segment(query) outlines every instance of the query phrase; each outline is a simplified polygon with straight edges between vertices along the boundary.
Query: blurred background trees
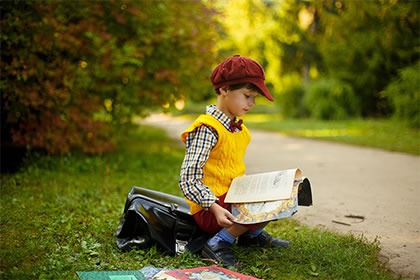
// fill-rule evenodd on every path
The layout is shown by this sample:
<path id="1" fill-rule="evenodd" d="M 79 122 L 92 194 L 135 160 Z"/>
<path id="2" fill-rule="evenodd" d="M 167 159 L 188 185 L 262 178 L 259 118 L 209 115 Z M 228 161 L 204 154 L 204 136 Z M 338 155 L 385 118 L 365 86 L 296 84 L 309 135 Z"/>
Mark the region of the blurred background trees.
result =
<path id="1" fill-rule="evenodd" d="M 340 119 L 352 117 L 388 117 L 392 115 L 398 118 L 407 120 L 414 126 L 420 127 L 418 120 L 420 112 L 419 74 L 418 67 L 420 44 L 420 1 L 343 1 L 337 0 L 319 1 L 287 0 L 281 1 L 255 0 L 251 1 L 232 2 L 226 9 L 227 19 L 223 22 L 228 34 L 224 37 L 231 39 L 228 44 L 224 43 L 219 45 L 222 52 L 230 54 L 238 50 L 244 55 L 254 57 L 265 65 L 268 80 L 273 86 L 272 90 L 276 96 L 282 114 L 287 117 L 311 117 L 325 119 Z M 397 79 L 392 87 L 388 87 L 392 79 Z M 243 23 L 238 23 L 238 19 L 242 19 Z M 402 100 L 413 101 L 409 103 Z"/>
<path id="2" fill-rule="evenodd" d="M 214 12 L 199 1 L 8 1 L 1 4 L 1 70 L 2 140 L 7 141 L 7 137 L 18 145 L 44 148 L 52 153 L 67 152 L 73 147 L 81 148 L 84 152 L 99 153 L 113 149 L 110 123 L 122 123 L 130 121 L 133 115 L 142 115 L 151 108 L 198 96 L 197 91 L 203 89 L 203 84 L 207 84 L 208 69 L 217 57 L 212 50 L 216 38 Z"/>
<path id="3" fill-rule="evenodd" d="M 420 2 L 391 0 L 371 1 L 348 1 L 334 0 L 318 1 L 284 0 L 209 1 L 190 0 L 182 1 L 12 1 L 1 4 L 1 102 L 2 142 L 9 140 L 21 146 L 42 147 L 53 153 L 69 152 L 71 148 L 78 148 L 91 153 L 100 153 L 113 149 L 112 125 L 129 122 L 133 116 L 143 116 L 150 110 L 182 103 L 189 100 L 202 101 L 214 97 L 208 77 L 211 71 L 222 59 L 235 54 L 251 57 L 260 62 L 266 70 L 267 83 L 275 97 L 279 113 L 288 118 L 344 119 L 358 117 L 393 117 L 407 122 L 414 127 L 420 127 L 419 53 L 420 49 Z"/>

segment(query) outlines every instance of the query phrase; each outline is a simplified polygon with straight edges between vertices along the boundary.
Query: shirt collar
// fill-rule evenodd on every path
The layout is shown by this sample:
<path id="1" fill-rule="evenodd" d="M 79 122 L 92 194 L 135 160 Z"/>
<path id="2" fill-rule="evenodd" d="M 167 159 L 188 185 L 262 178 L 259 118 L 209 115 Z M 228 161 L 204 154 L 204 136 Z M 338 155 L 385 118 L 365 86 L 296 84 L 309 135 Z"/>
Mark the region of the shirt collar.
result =
<path id="1" fill-rule="evenodd" d="M 210 105 L 206 107 L 206 114 L 210 115 L 217 119 L 226 129 L 230 131 L 230 118 L 224 113 L 216 108 L 216 105 Z"/>

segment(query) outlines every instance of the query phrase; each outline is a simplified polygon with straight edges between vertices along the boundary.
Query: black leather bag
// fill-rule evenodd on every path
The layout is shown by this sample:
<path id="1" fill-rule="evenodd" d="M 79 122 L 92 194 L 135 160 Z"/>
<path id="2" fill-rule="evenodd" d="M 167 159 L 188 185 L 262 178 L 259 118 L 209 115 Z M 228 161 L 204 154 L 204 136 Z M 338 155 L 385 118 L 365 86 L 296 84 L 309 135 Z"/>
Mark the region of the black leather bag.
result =
<path id="1" fill-rule="evenodd" d="M 188 250 L 193 253 L 199 253 L 211 235 L 201 230 L 195 222 L 190 212 L 189 207 L 184 198 L 156 191 L 134 186 L 129 193 L 125 205 L 123 214 L 120 219 L 120 223 L 116 232 L 116 236 L 117 246 L 124 251 L 128 251 L 135 248 L 144 249 L 156 244 L 162 248 L 172 253 L 182 253 Z M 312 198 L 311 187 L 308 179 L 304 179 L 298 190 L 298 205 L 303 206 L 308 206 L 312 205 Z"/>
<path id="2" fill-rule="evenodd" d="M 123 214 L 120 219 L 120 223 L 117 229 L 116 235 L 117 245 L 122 251 L 128 251 L 137 248 L 142 249 L 147 248 L 155 244 L 171 253 L 182 253 L 188 250 L 193 253 L 197 253 L 201 251 L 207 240 L 210 236 L 199 228 L 196 224 L 190 212 L 189 207 L 184 198 L 160 192 L 134 186 L 129 193 L 126 202 Z"/>

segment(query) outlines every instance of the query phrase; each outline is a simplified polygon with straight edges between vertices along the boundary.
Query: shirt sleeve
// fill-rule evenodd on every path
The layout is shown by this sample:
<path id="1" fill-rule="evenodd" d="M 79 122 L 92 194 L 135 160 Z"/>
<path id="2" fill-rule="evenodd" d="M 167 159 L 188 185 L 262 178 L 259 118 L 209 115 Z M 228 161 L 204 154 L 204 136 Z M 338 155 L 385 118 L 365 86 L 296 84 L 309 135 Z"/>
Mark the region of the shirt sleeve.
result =
<path id="1" fill-rule="evenodd" d="M 203 176 L 203 169 L 209 157 L 210 152 L 219 139 L 216 131 L 209 127 L 203 125 L 189 133 L 186 139 L 186 154 L 181 169 L 179 185 L 185 197 L 190 200 L 198 204 L 206 210 L 215 202 L 218 200 L 208 186 L 204 185 L 202 180 Z"/>

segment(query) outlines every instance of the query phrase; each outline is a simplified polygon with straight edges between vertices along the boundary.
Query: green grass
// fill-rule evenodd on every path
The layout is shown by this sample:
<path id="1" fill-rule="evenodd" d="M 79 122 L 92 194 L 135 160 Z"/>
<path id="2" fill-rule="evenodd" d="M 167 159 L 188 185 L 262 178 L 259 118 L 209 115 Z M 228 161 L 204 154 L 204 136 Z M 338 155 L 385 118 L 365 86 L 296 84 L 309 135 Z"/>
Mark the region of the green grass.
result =
<path id="1" fill-rule="evenodd" d="M 281 118 L 277 115 L 265 115 L 249 114 L 244 117 L 244 121 L 249 128 L 255 128 L 264 130 L 281 132 L 288 135 L 336 142 L 356 145 L 370 147 L 416 155 L 420 155 L 420 130 L 416 129 L 410 128 L 404 123 L 391 120 L 358 119 L 338 121 L 302 120 L 286 120 Z"/>
<path id="2" fill-rule="evenodd" d="M 176 256 L 169 255 L 153 246 L 150 250 L 140 250 L 123 253 L 116 246 L 115 233 L 127 194 L 133 185 L 159 190 L 180 196 L 177 183 L 184 150 L 165 137 L 160 129 L 140 127 L 122 136 L 120 151 L 99 156 L 88 156 L 77 153 L 60 157 L 35 154 L 29 156 L 25 166 L 14 175 L 2 175 L 0 193 L 0 279 L 77 279 L 76 271 L 97 270 L 137 270 L 147 265 L 159 267 L 186 268 L 209 265 L 197 255 L 187 254 Z M 286 219 L 270 224 L 267 230 L 275 236 L 292 241 L 293 246 L 287 249 L 235 248 L 244 267 L 243 273 L 266 279 L 395 279 L 394 275 L 386 270 L 386 264 L 379 259 L 380 244 L 376 241 L 370 242 L 363 238 L 329 232 L 321 228 L 310 228 L 299 225 L 294 219 Z"/>

